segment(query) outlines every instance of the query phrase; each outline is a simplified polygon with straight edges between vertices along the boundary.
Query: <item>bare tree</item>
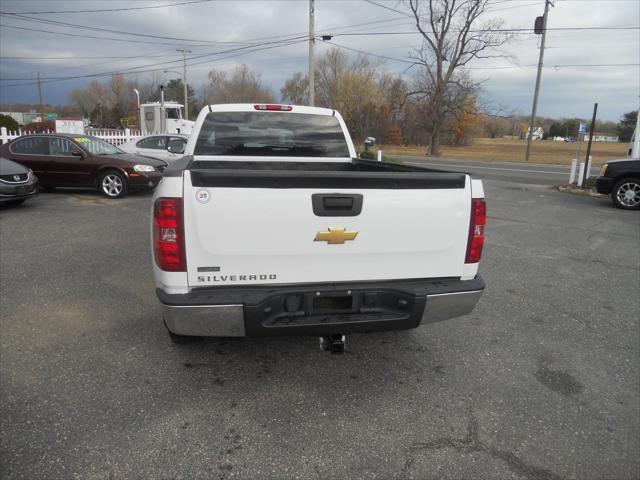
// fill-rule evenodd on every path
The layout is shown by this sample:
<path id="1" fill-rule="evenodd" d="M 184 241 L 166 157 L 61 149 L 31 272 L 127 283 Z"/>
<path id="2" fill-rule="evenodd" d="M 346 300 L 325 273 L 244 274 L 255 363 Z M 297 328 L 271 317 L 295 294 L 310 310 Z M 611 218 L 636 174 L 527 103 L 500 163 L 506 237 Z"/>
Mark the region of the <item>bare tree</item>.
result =
<path id="1" fill-rule="evenodd" d="M 299 105 L 304 105 L 308 104 L 309 96 L 309 85 L 308 76 L 296 71 L 291 78 L 286 80 L 284 85 L 280 90 L 281 96 L 283 101 Z"/>
<path id="2" fill-rule="evenodd" d="M 407 100 L 408 86 L 404 79 L 397 75 L 392 74 L 388 72 L 384 72 L 378 77 L 377 85 L 382 95 L 384 102 L 389 107 L 389 114 L 391 122 L 397 122 L 402 115 L 405 104 Z"/>
<path id="3" fill-rule="evenodd" d="M 409 94 L 421 95 L 427 103 L 424 113 L 431 117 L 426 123 L 431 132 L 430 155 L 439 156 L 439 145 L 443 126 L 447 113 L 448 90 L 462 81 L 465 76 L 460 73 L 468 63 L 475 59 L 506 56 L 497 50 L 512 38 L 511 34 L 501 30 L 503 23 L 501 19 L 491 19 L 481 23 L 488 6 L 488 0 L 408 0 L 418 30 L 423 38 L 423 44 L 413 57 L 417 64 L 421 66 L 421 73 L 424 78 L 419 84 L 419 88 Z"/>
<path id="4" fill-rule="evenodd" d="M 511 122 L 507 118 L 496 116 L 484 116 L 484 127 L 486 134 L 489 138 L 497 138 L 511 133 L 512 129 Z"/>
<path id="5" fill-rule="evenodd" d="M 95 107 L 98 101 L 94 96 L 93 93 L 86 88 L 82 88 L 78 89 L 75 89 L 70 92 L 69 97 L 70 101 L 78 107 L 83 117 L 89 117 L 90 113 Z"/>
<path id="6" fill-rule="evenodd" d="M 229 77 L 226 72 L 211 70 L 208 75 L 209 82 L 204 88 L 202 92 L 202 104 L 248 102 L 273 102 L 273 94 L 269 89 L 263 86 L 260 73 L 253 72 L 244 64 L 234 68 Z"/>
<path id="7" fill-rule="evenodd" d="M 162 83 L 162 77 L 159 73 L 154 73 L 145 81 L 140 81 L 136 80 L 134 87 L 139 90 L 140 98 L 142 103 L 148 102 L 159 101 L 160 99 L 160 91 L 159 87 Z"/>

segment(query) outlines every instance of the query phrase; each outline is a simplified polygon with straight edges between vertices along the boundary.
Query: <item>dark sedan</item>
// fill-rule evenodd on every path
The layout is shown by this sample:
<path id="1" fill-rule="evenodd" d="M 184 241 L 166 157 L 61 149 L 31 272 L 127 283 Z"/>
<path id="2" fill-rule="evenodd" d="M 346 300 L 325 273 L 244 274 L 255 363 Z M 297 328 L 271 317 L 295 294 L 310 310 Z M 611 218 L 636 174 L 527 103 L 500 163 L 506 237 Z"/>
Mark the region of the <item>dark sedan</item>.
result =
<path id="1" fill-rule="evenodd" d="M 605 163 L 602 167 L 599 175 L 596 179 L 596 190 L 602 194 L 610 194 L 613 203 L 617 208 L 632 210 L 640 210 L 640 159 L 624 159 L 620 160 L 612 160 Z"/>
<path id="2" fill-rule="evenodd" d="M 0 150 L 0 155 L 30 168 L 38 177 L 42 188 L 67 187 L 96 188 L 104 195 L 110 198 L 122 198 L 132 189 L 153 189 L 159 182 L 163 171 L 167 164 L 163 161 L 129 154 L 114 146 L 96 137 L 70 134 L 43 134 L 22 136 L 3 146 Z"/>
<path id="3" fill-rule="evenodd" d="M 31 170 L 19 164 L 5 158 L 0 157 L 0 204 L 5 204 L 12 203 L 16 204 L 24 202 L 25 200 L 37 195 L 38 191 L 38 179 Z"/>

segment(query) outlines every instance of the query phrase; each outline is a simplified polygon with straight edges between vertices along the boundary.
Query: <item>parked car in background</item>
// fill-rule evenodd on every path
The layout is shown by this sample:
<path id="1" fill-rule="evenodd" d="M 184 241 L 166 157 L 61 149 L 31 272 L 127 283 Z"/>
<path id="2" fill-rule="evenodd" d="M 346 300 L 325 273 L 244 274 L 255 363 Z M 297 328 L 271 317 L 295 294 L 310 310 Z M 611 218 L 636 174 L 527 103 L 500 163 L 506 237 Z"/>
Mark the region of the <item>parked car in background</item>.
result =
<path id="1" fill-rule="evenodd" d="M 189 137 L 186 135 L 173 134 L 169 135 L 150 135 L 130 141 L 120 145 L 119 148 L 126 152 L 154 158 L 169 162 L 178 159 L 182 157 Z"/>
<path id="2" fill-rule="evenodd" d="M 18 204 L 38 194 L 38 179 L 31 170 L 17 163 L 0 156 L 0 204 L 4 204 L 11 203 Z"/>
<path id="3" fill-rule="evenodd" d="M 163 161 L 129 154 L 103 140 L 92 136 L 71 134 L 39 134 L 19 137 L 0 148 L 0 155 L 28 167 L 38 176 L 42 188 L 67 187 L 96 188 L 104 195 L 110 198 L 124 197 L 128 191 L 136 189 L 153 189 L 159 182 L 163 171 L 167 164 Z"/>
<path id="4" fill-rule="evenodd" d="M 617 208 L 632 210 L 640 210 L 640 159 L 623 159 L 608 161 L 602 165 L 599 176 L 596 179 L 596 189 L 599 193 L 610 195 L 613 203 Z"/>

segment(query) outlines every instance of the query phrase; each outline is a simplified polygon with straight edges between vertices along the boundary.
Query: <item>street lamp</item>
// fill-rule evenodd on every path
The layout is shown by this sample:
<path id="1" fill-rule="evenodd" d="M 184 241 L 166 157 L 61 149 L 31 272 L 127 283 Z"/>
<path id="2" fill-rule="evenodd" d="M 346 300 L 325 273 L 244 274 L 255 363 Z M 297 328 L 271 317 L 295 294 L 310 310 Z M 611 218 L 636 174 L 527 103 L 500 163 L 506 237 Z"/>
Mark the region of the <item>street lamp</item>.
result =
<path id="1" fill-rule="evenodd" d="M 188 119 L 188 96 L 186 80 L 183 76 L 183 75 L 176 71 L 170 70 L 164 70 L 163 73 L 173 73 L 177 74 L 180 78 L 183 84 L 184 103 L 185 113 L 185 119 L 189 120 Z"/>

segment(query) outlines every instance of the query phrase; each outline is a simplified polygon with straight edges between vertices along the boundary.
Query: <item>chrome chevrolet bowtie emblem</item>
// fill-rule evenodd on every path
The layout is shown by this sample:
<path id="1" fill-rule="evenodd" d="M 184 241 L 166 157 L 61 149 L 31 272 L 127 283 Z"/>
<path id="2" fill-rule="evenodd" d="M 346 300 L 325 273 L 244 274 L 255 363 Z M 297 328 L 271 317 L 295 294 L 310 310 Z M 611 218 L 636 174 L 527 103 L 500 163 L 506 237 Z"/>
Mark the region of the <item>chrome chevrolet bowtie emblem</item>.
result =
<path id="1" fill-rule="evenodd" d="M 347 241 L 351 241 L 354 240 L 359 232 L 353 231 L 346 231 L 345 228 L 339 227 L 331 227 L 326 231 L 318 232 L 315 237 L 313 241 L 325 241 L 329 244 L 343 244 Z"/>

